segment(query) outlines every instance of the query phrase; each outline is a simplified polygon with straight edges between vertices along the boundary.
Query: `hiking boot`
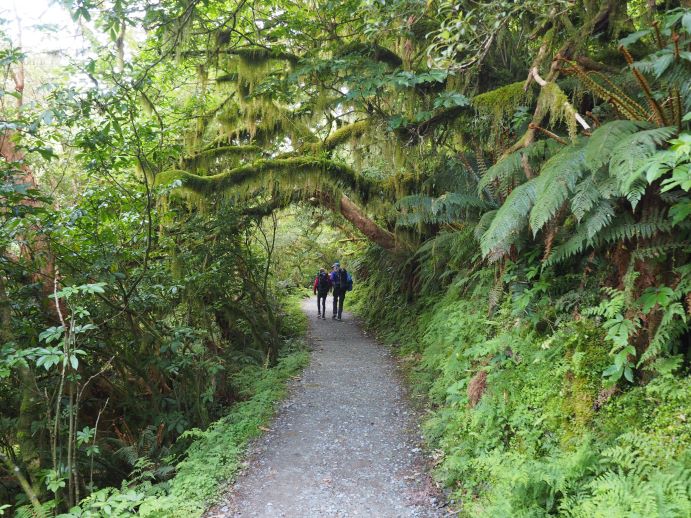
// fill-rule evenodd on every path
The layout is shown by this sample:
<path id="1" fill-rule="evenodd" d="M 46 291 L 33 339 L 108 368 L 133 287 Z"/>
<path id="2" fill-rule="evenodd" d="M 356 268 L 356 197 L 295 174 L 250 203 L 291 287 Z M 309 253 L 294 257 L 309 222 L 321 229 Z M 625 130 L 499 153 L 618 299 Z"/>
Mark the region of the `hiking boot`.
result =
<path id="1" fill-rule="evenodd" d="M 322 317 L 321 316 L 321 313 L 318 313 L 318 318 Z"/>
<path id="2" fill-rule="evenodd" d="M 326 319 L 325 315 L 322 315 L 322 319 Z"/>
<path id="3" fill-rule="evenodd" d="M 342 320 L 340 316 L 336 318 L 338 319 L 336 320 L 341 321 Z"/>

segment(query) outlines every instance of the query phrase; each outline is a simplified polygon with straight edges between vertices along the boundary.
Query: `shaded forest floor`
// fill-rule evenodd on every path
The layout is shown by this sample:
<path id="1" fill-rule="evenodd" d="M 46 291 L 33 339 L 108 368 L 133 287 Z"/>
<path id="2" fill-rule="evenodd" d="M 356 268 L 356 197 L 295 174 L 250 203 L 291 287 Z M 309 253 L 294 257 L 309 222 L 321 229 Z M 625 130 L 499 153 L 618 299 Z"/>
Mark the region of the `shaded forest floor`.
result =
<path id="1" fill-rule="evenodd" d="M 420 437 L 416 418 L 389 351 L 364 333 L 348 312 L 342 322 L 331 320 L 328 307 L 326 320 L 317 319 L 315 298 L 303 301 L 302 309 L 308 314 L 312 357 L 311 364 L 293 385 L 291 397 L 285 401 L 269 432 L 256 443 L 247 462 L 247 468 L 220 504 L 207 513 L 208 518 L 225 516 L 248 517 L 344 517 L 367 516 L 390 517 L 432 517 L 447 514 L 439 508 L 441 499 L 430 480 L 420 446 Z"/>

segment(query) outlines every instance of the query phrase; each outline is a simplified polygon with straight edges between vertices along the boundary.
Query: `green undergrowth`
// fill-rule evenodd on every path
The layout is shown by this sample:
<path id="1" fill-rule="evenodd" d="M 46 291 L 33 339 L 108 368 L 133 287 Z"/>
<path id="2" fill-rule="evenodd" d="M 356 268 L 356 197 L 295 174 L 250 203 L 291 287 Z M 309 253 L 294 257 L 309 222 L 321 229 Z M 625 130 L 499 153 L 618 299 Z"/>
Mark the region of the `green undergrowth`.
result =
<path id="1" fill-rule="evenodd" d="M 298 338 L 287 339 L 275 368 L 265 368 L 259 365 L 248 365 L 232 374 L 232 384 L 240 400 L 233 404 L 226 415 L 204 430 L 192 429 L 183 433 L 178 440 L 190 442 L 183 457 L 176 460 L 174 477 L 164 482 L 153 483 L 155 473 L 146 465 L 140 465 L 129 480 L 124 482 L 121 488 L 104 488 L 93 493 L 61 518 L 84 517 L 122 517 L 136 515 L 149 518 L 192 517 L 201 516 L 205 510 L 216 501 L 239 470 L 248 442 L 262 433 L 261 429 L 274 415 L 276 403 L 285 396 L 287 381 L 301 371 L 310 361 L 303 337 L 307 327 L 307 319 L 300 310 L 298 297 L 290 297 L 285 305 L 282 327 Z"/>
<path id="2" fill-rule="evenodd" d="M 223 484 L 233 479 L 238 470 L 248 441 L 261 434 L 261 426 L 267 423 L 274 413 L 275 403 L 285 395 L 286 381 L 299 372 L 307 364 L 309 355 L 301 346 L 285 354 L 274 368 L 266 370 L 255 366 L 244 368 L 236 377 L 239 393 L 248 399 L 235 405 L 229 413 L 206 430 L 191 430 L 182 435 L 193 440 L 192 445 L 188 448 L 186 458 L 177 465 L 177 474 L 164 489 L 163 494 L 151 496 L 144 499 L 139 509 L 139 515 L 147 517 L 199 516 L 224 488 Z"/>
<path id="3" fill-rule="evenodd" d="M 450 489 L 462 516 L 523 517 L 563 516 L 568 517 L 691 517 L 691 382 L 687 373 L 674 370 L 645 377 L 634 384 L 622 383 L 610 390 L 603 382 L 602 373 L 611 362 L 604 332 L 594 319 L 565 317 L 551 326 L 538 326 L 519 316 L 509 296 L 489 314 L 488 289 L 481 281 L 474 290 L 460 290 L 458 283 L 410 302 L 396 289 L 396 280 L 376 272 L 360 282 L 354 308 L 381 339 L 395 347 L 409 366 L 409 377 L 415 393 L 423 395 L 430 412 L 423 426 L 428 445 L 438 460 L 433 474 Z"/>

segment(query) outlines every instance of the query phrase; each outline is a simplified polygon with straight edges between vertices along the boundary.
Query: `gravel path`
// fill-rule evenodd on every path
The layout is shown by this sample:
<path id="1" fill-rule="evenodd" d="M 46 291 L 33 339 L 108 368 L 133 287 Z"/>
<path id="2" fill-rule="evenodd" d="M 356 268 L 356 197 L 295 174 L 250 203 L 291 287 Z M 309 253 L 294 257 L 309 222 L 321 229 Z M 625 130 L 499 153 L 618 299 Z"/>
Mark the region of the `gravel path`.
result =
<path id="1" fill-rule="evenodd" d="M 393 359 L 387 349 L 366 336 L 354 321 L 351 313 L 344 313 L 344 320 L 340 322 L 330 319 L 328 298 L 326 320 L 316 319 L 316 299 L 303 302 L 303 310 L 308 313 L 313 351 L 311 364 L 293 385 L 290 398 L 284 402 L 271 429 L 253 446 L 246 469 L 224 500 L 206 514 L 207 518 L 230 517 L 312 518 L 337 517 L 439 517 L 447 514 L 436 508 L 440 499 L 426 473 L 420 446 L 415 414 L 410 407 Z"/>

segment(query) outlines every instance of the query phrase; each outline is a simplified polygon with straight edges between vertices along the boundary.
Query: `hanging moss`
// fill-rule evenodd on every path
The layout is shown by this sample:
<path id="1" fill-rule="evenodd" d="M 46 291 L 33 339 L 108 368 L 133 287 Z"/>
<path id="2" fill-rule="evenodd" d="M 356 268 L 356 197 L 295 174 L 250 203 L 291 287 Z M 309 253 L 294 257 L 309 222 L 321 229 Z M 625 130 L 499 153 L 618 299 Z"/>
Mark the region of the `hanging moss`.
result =
<path id="1" fill-rule="evenodd" d="M 538 110 L 543 110 L 543 114 L 549 112 L 550 116 L 550 126 L 554 126 L 561 122 L 566 124 L 570 138 L 575 141 L 577 134 L 577 128 L 576 113 L 567 96 L 555 82 L 549 82 L 542 87 L 538 100 Z"/>
<path id="2" fill-rule="evenodd" d="M 254 145 L 238 145 L 236 146 L 226 146 L 216 147 L 204 150 L 193 156 L 185 157 L 181 160 L 181 166 L 186 170 L 196 171 L 198 169 L 203 168 L 208 169 L 212 162 L 227 157 L 235 157 L 240 158 L 255 155 L 262 152 L 262 148 Z"/>
<path id="3" fill-rule="evenodd" d="M 472 100 L 472 104 L 477 111 L 483 115 L 493 115 L 497 117 L 506 117 L 512 115 L 519 106 L 528 102 L 532 99 L 532 92 L 529 88 L 528 92 L 524 90 L 525 83 L 521 81 L 506 85 L 496 89 L 475 96 Z"/>
<path id="4" fill-rule="evenodd" d="M 519 106 L 527 104 L 531 102 L 533 95 L 532 90 L 525 91 L 525 82 L 521 81 L 506 85 L 496 89 L 475 96 L 472 100 L 472 104 L 475 109 L 480 115 L 490 117 L 491 137 L 492 144 L 496 144 L 499 141 L 505 121 L 515 113 Z"/>
<path id="5" fill-rule="evenodd" d="M 294 54 L 277 49 L 255 48 L 245 48 L 243 49 L 233 49 L 232 52 L 239 57 L 246 63 L 250 63 L 253 66 L 264 64 L 272 60 L 279 60 L 286 61 L 292 65 L 296 65 L 300 58 Z"/>

